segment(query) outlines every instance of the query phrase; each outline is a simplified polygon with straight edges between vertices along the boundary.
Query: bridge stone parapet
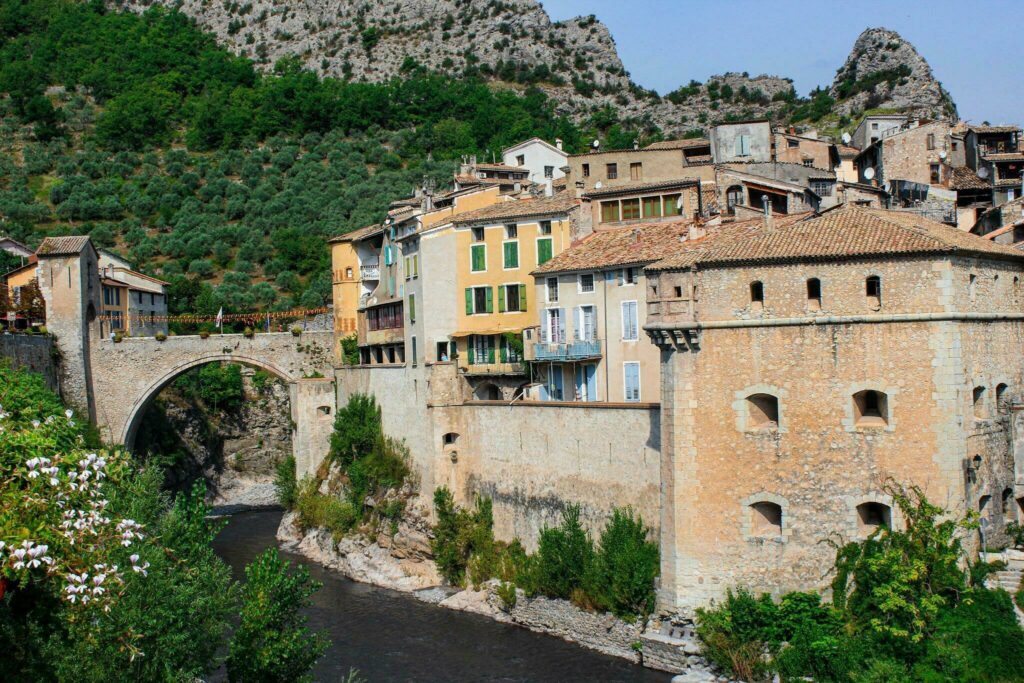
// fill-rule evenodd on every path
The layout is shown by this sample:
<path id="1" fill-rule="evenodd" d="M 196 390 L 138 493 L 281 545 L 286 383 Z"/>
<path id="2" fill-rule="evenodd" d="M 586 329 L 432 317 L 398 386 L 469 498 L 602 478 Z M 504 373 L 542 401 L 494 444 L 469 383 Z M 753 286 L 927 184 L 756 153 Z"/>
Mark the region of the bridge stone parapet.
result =
<path id="1" fill-rule="evenodd" d="M 239 334 L 213 335 L 205 339 L 198 336 L 172 336 L 163 341 L 152 338 L 126 338 L 119 342 L 95 339 L 90 346 L 91 374 L 89 385 L 98 424 L 105 439 L 112 443 L 132 445 L 139 422 L 149 403 L 174 379 L 193 367 L 213 362 L 235 362 L 261 368 L 281 378 L 289 385 L 295 434 L 293 441 L 297 462 L 318 463 L 326 453 L 334 408 L 332 349 L 333 332 L 304 332 L 298 336 L 287 333 L 258 334 L 250 338 Z"/>

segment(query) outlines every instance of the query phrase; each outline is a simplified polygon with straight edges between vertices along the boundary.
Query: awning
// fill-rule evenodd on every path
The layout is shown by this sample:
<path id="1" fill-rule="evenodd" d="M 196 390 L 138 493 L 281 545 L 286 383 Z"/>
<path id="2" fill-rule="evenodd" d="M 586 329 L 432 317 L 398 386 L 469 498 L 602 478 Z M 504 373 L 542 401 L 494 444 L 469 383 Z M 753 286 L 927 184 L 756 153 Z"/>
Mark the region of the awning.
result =
<path id="1" fill-rule="evenodd" d="M 784 196 L 788 196 L 789 192 L 786 190 L 768 186 L 757 183 L 746 181 L 743 182 L 749 190 L 779 195 Z"/>
<path id="2" fill-rule="evenodd" d="M 457 331 L 449 334 L 449 338 L 461 338 L 476 335 L 496 335 L 508 333 L 512 333 L 517 334 L 522 332 L 524 328 L 507 328 L 503 329 L 489 329 L 479 330 Z"/>

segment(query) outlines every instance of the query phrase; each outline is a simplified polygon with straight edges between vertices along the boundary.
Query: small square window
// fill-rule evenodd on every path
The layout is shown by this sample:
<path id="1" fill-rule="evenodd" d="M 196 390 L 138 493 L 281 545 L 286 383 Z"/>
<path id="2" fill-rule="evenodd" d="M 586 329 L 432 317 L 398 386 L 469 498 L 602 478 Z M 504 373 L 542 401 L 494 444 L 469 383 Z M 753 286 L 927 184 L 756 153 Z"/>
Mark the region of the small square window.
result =
<path id="1" fill-rule="evenodd" d="M 547 288 L 547 303 L 557 303 L 559 299 L 559 294 L 558 281 L 557 277 L 549 277 L 546 282 Z"/>
<path id="2" fill-rule="evenodd" d="M 552 235 L 552 228 L 551 221 L 540 221 L 540 235 Z"/>
<path id="3" fill-rule="evenodd" d="M 787 138 L 787 148 L 799 148 L 800 144 L 799 140 L 791 138 Z"/>
<path id="4" fill-rule="evenodd" d="M 594 292 L 594 275 L 591 273 L 585 273 L 579 275 L 579 284 L 581 292 L 586 293 Z"/>
<path id="5" fill-rule="evenodd" d="M 544 169 L 544 177 L 547 178 L 553 178 L 553 174 L 554 168 L 553 166 L 545 166 Z"/>
<path id="6" fill-rule="evenodd" d="M 484 240 L 484 227 L 476 227 L 472 229 L 472 240 L 475 242 L 480 242 Z"/>
<path id="7" fill-rule="evenodd" d="M 525 165 L 525 156 L 523 155 L 519 155 L 516 157 L 516 161 L 517 165 L 521 167 Z"/>
<path id="8" fill-rule="evenodd" d="M 506 238 L 509 239 L 515 239 L 517 236 L 517 232 L 518 232 L 516 224 L 508 224 L 505 226 Z"/>
<path id="9" fill-rule="evenodd" d="M 607 179 L 617 179 L 617 163 L 610 163 L 606 165 L 606 175 Z"/>
<path id="10" fill-rule="evenodd" d="M 590 165 L 588 164 L 582 164 L 582 176 L 585 177 L 589 177 L 590 175 Z"/>

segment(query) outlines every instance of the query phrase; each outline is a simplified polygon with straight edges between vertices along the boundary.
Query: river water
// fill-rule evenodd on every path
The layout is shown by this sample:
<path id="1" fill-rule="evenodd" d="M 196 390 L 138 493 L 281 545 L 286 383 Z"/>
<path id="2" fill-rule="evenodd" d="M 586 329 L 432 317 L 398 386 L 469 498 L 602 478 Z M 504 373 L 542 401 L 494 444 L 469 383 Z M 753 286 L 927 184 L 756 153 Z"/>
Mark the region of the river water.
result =
<path id="1" fill-rule="evenodd" d="M 290 560 L 307 565 L 312 576 L 323 584 L 308 613 L 311 628 L 325 632 L 333 643 L 314 671 L 316 681 L 338 681 L 353 667 L 370 683 L 398 681 L 462 682 L 474 681 L 531 682 L 617 681 L 643 683 L 666 683 L 671 677 L 616 658 L 604 656 L 557 639 L 475 615 L 458 612 L 421 602 L 409 595 L 354 582 L 294 554 L 286 554 Z M 240 580 L 243 566 L 266 548 L 277 545 L 275 535 L 282 513 L 269 511 L 233 514 L 215 542 L 216 552 L 229 563 Z"/>

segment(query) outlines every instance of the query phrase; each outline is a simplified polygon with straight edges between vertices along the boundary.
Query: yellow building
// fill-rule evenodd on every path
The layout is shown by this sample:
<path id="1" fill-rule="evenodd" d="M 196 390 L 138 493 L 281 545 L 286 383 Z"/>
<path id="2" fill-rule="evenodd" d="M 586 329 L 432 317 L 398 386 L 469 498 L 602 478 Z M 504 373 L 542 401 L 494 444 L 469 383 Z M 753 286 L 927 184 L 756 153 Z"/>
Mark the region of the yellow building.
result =
<path id="1" fill-rule="evenodd" d="M 569 247 L 573 237 L 573 226 L 578 214 L 578 200 L 572 197 L 560 196 L 510 200 L 457 216 L 452 221 L 455 231 L 454 269 L 456 290 L 452 295 L 457 310 L 456 329 L 449 334 L 456 343 L 459 367 L 467 375 L 514 378 L 525 373 L 521 355 L 523 330 L 537 325 L 536 304 L 532 271 Z M 500 396 L 500 387 L 491 383 L 482 383 L 476 387 L 477 398 L 496 398 Z"/>

